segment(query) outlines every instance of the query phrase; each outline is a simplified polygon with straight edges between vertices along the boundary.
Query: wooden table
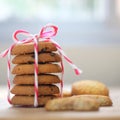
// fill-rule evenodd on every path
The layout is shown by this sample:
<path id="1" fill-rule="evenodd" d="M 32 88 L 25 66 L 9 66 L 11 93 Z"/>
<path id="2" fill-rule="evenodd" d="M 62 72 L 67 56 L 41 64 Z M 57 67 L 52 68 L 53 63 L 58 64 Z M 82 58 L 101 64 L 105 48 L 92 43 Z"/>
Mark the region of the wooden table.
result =
<path id="1" fill-rule="evenodd" d="M 49 112 L 47 111 L 43 108 L 28 108 L 18 107 L 14 107 L 8 104 L 6 100 L 5 99 L 1 100 L 0 101 L 0 120 L 33 120 L 120 120 L 120 88 L 114 88 L 110 89 L 110 95 L 113 102 L 113 106 L 111 107 L 100 107 L 99 111 L 85 112 L 66 111 L 60 112 Z"/>

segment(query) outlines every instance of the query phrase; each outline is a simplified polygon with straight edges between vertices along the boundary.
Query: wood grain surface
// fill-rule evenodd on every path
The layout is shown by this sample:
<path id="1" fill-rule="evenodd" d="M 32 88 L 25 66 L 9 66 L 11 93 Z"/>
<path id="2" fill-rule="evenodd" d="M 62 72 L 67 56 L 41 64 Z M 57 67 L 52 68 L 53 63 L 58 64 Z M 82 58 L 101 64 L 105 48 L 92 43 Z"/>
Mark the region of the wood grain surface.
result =
<path id="1" fill-rule="evenodd" d="M 120 120 L 120 88 L 111 88 L 110 91 L 110 96 L 113 102 L 113 106 L 111 107 L 100 107 L 99 111 L 83 112 L 68 111 L 56 112 L 49 112 L 47 111 L 43 108 L 36 108 L 18 107 L 14 107 L 8 104 L 7 100 L 5 99 L 0 98 L 0 120 L 33 120 Z"/>

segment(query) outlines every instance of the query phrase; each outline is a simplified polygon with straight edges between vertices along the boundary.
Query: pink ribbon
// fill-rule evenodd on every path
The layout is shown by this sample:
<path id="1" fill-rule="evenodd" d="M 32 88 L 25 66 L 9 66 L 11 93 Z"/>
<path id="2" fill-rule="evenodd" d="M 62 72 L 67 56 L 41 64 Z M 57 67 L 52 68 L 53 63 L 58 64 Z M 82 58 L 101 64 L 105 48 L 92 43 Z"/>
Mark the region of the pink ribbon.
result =
<path id="1" fill-rule="evenodd" d="M 23 44 L 33 42 L 34 44 L 35 61 L 34 62 L 34 73 L 35 77 L 34 86 L 35 95 L 34 100 L 34 106 L 37 107 L 38 105 L 38 41 L 42 41 L 49 42 L 49 41 L 53 43 L 56 47 L 58 51 L 61 56 L 62 57 L 69 63 L 75 72 L 76 75 L 80 75 L 82 71 L 78 68 L 77 67 L 66 55 L 59 44 L 55 41 L 52 39 L 50 38 L 56 35 L 58 30 L 58 27 L 53 25 L 45 25 L 47 26 L 43 27 L 38 35 L 33 35 L 26 31 L 22 30 L 16 30 L 18 31 L 14 32 L 13 37 L 14 43 L 10 46 L 11 47 L 7 49 L 0 54 L 1 59 L 2 58 L 7 56 L 7 68 L 8 72 L 6 73 L 8 73 L 7 77 L 8 89 L 8 94 L 7 98 L 9 103 L 11 103 L 10 96 L 10 87 L 11 83 L 10 79 L 11 71 L 11 61 L 10 56 L 11 58 L 11 52 L 15 45 L 18 44 Z M 62 97 L 63 86 L 63 82 L 64 66 L 62 60 L 61 63 L 62 72 L 61 81 L 61 95 Z M 22 40 L 19 40 L 17 36 L 17 35 L 21 35 L 20 34 L 27 36 L 27 38 Z M 42 38 L 40 39 L 38 40 L 38 38 Z"/>

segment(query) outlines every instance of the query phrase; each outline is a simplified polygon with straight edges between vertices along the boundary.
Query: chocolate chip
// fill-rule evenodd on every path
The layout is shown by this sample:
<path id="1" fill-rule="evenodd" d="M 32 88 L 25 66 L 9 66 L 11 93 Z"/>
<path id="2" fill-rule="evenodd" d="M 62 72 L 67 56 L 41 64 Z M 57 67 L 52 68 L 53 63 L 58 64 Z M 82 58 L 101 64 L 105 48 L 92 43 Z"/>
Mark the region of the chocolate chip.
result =
<path id="1" fill-rule="evenodd" d="M 28 64 L 33 64 L 35 62 L 28 61 Z"/>
<path id="2" fill-rule="evenodd" d="M 54 90 L 52 86 L 51 89 L 52 93 Z"/>
<path id="3" fill-rule="evenodd" d="M 33 58 L 36 56 L 34 54 L 30 56 Z"/>
<path id="4" fill-rule="evenodd" d="M 48 48 L 46 47 L 42 49 L 41 48 L 41 52 L 46 52 Z"/>
<path id="5" fill-rule="evenodd" d="M 55 56 L 55 53 L 50 53 L 51 56 Z"/>

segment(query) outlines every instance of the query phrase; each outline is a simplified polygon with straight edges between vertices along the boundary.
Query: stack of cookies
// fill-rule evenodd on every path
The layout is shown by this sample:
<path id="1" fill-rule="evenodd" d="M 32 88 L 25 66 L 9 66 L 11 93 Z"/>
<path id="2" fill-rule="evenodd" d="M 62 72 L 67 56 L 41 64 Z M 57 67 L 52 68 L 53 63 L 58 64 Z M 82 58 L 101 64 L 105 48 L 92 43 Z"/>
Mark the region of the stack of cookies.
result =
<path id="1" fill-rule="evenodd" d="M 15 65 L 12 70 L 12 74 L 14 75 L 13 83 L 14 85 L 12 89 L 11 88 L 11 93 L 14 94 L 14 95 L 11 100 L 12 104 L 14 105 L 18 105 L 33 106 L 34 104 L 34 64 L 35 58 L 34 51 L 34 47 L 33 43 L 28 43 L 26 44 L 21 44 L 17 45 L 12 49 L 11 54 L 11 55 L 15 55 L 15 56 L 12 61 L 13 65 L 14 63 Z M 61 58 L 58 53 L 57 55 L 57 50 L 53 43 L 49 42 L 45 42 L 41 41 L 42 42 L 38 42 L 38 85 L 39 83 L 38 92 L 38 105 L 40 106 L 44 106 L 48 100 L 50 100 L 56 98 L 60 92 L 59 88 L 56 84 L 61 82 L 57 73 L 61 73 L 61 68 L 59 65 L 60 60 L 61 62 Z"/>

